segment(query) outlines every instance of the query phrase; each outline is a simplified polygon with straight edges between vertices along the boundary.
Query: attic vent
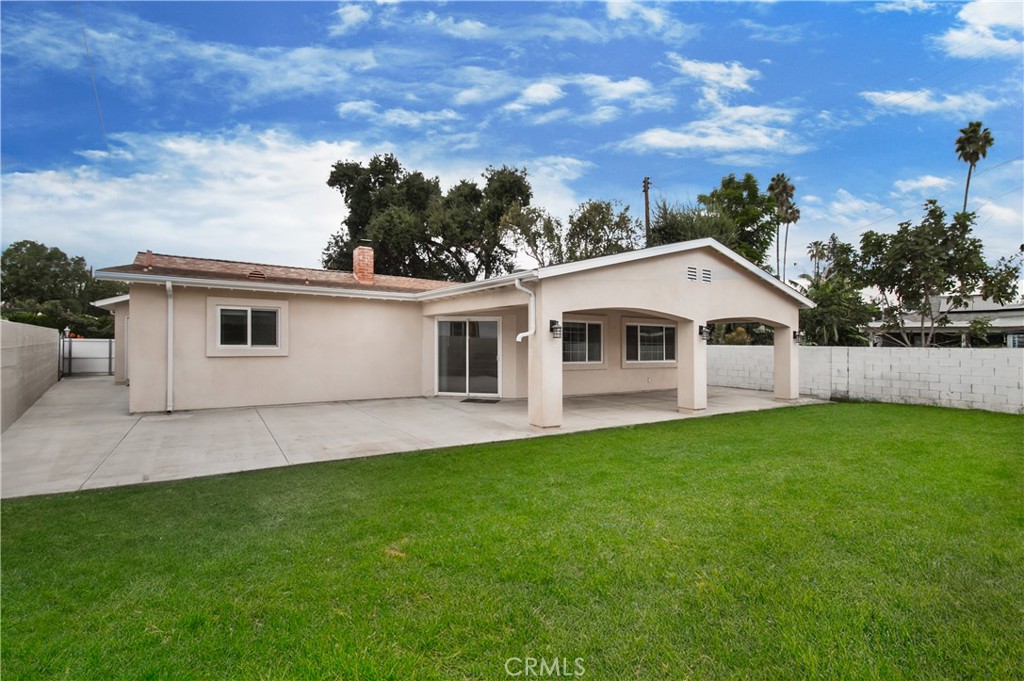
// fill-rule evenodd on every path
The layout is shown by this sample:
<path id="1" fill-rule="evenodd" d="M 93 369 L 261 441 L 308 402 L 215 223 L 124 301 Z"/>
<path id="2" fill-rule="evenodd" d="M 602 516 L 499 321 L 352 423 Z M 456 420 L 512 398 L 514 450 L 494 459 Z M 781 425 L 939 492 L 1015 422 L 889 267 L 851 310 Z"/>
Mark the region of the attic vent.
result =
<path id="1" fill-rule="evenodd" d="M 703 283 L 711 283 L 711 270 L 705 268 L 701 270 L 701 278 Z"/>
<path id="2" fill-rule="evenodd" d="M 265 274 L 261 271 L 257 270 L 252 270 L 247 276 L 248 279 L 255 280 L 266 280 L 267 278 Z"/>
<path id="3" fill-rule="evenodd" d="M 697 268 L 691 266 L 687 268 L 687 279 L 691 281 L 697 281 L 698 277 L 697 276 Z"/>

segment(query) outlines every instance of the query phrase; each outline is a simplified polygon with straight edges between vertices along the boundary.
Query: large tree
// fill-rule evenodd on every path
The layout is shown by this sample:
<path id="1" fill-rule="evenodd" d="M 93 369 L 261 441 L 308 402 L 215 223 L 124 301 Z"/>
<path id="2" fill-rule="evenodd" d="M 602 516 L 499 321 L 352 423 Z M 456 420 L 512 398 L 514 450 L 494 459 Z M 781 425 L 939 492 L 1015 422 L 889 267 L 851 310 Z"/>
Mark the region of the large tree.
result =
<path id="1" fill-rule="evenodd" d="M 715 208 L 700 205 L 684 206 L 669 204 L 667 200 L 663 199 L 656 202 L 651 230 L 652 246 L 712 237 L 727 247 L 736 250 L 739 245 L 739 230 L 732 219 Z"/>
<path id="2" fill-rule="evenodd" d="M 81 257 L 70 257 L 60 249 L 29 240 L 14 242 L 4 251 L 1 264 L 0 294 L 6 306 L 24 303 L 41 303 L 57 301 L 67 308 L 77 312 L 83 312 L 87 301 L 86 291 L 91 278 L 85 259 Z"/>
<path id="3" fill-rule="evenodd" d="M 988 128 L 983 128 L 982 121 L 975 121 L 970 123 L 965 127 L 960 129 L 960 136 L 956 139 L 955 149 L 959 159 L 969 164 L 966 182 L 962 212 L 967 212 L 968 195 L 972 173 L 979 160 L 986 157 L 988 151 L 994 144 L 994 138 Z"/>
<path id="4" fill-rule="evenodd" d="M 876 288 L 886 331 L 890 338 L 906 346 L 912 345 L 906 314 L 918 316 L 917 330 L 923 346 L 932 345 L 936 330 L 948 323 L 948 317 L 938 304 L 941 295 L 947 297 L 950 309 L 964 307 L 972 295 L 980 292 L 983 297 L 1001 304 L 1011 301 L 1015 295 L 1021 270 L 1019 256 L 1002 258 L 992 267 L 985 261 L 981 240 L 973 235 L 974 213 L 958 212 L 948 223 L 946 213 L 934 199 L 924 204 L 925 214 L 920 224 L 901 223 L 894 234 L 884 234 L 868 231 L 862 235 L 858 266 L 861 286 Z"/>
<path id="5" fill-rule="evenodd" d="M 404 276 L 470 281 L 509 272 L 515 266 L 512 239 L 501 217 L 513 206 L 528 206 L 533 195 L 524 169 L 488 167 L 483 174 L 484 187 L 465 179 L 443 194 L 437 178 L 428 178 L 420 172 L 407 171 L 392 154 L 374 156 L 366 166 L 354 161 L 339 162 L 334 165 L 327 184 L 341 192 L 348 211 L 341 230 L 332 236 L 323 252 L 322 263 L 328 269 L 352 270 L 352 251 L 364 240 L 371 242 L 375 250 L 375 268 L 380 273 Z"/>
<path id="6" fill-rule="evenodd" d="M 775 205 L 771 196 L 761 192 L 756 178 L 748 172 L 739 180 L 733 173 L 721 179 L 719 187 L 706 194 L 698 195 L 697 200 L 699 205 L 715 214 L 729 218 L 737 228 L 736 246 L 734 250 L 751 262 L 763 268 L 769 268 L 768 252 L 773 241 L 776 227 Z"/>
<path id="7" fill-rule="evenodd" d="M 90 302 L 126 293 L 127 287 L 121 283 L 95 280 L 84 258 L 77 256 L 69 256 L 59 248 L 28 240 L 12 243 L 4 252 L 0 261 L 0 293 L 4 319 L 61 329 L 68 327 L 77 334 L 89 337 L 109 337 L 112 332 L 111 318 L 108 312 L 91 306 Z"/>
<path id="8" fill-rule="evenodd" d="M 565 262 L 569 262 L 634 250 L 640 246 L 643 232 L 639 220 L 632 218 L 629 214 L 629 206 L 622 206 L 616 202 L 600 200 L 589 200 L 582 203 L 570 214 L 568 227 L 563 242 Z"/>

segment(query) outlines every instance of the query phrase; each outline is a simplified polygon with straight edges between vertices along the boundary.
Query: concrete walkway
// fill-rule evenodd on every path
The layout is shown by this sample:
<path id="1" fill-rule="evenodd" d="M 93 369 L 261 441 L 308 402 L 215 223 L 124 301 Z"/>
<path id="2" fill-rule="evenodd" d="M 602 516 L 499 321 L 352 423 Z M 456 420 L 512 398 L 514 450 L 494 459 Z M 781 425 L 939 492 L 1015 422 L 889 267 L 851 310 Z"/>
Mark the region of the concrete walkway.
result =
<path id="1" fill-rule="evenodd" d="M 7 498 L 178 479 L 297 464 L 562 433 L 694 417 L 677 411 L 674 390 L 564 398 L 564 427 L 547 432 L 528 426 L 525 400 L 506 400 L 492 405 L 443 398 L 409 398 L 140 415 L 128 414 L 128 388 L 114 385 L 110 377 L 68 378 L 54 386 L 2 435 L 0 455 L 0 496 Z M 709 387 L 709 407 L 700 416 L 789 406 L 765 392 Z M 818 400 L 802 399 L 797 404 L 813 403 Z"/>

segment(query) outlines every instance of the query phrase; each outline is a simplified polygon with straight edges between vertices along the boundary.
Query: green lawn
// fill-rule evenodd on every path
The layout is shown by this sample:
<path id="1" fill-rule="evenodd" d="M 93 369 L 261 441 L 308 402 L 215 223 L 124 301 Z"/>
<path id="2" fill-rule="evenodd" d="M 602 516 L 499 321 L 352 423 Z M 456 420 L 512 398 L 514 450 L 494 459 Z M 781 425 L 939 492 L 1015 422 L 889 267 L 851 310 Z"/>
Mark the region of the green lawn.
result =
<path id="1" fill-rule="evenodd" d="M 180 678 L 505 679 L 508 658 L 557 659 L 584 679 L 1021 678 L 1024 648 L 1024 418 L 1011 415 L 892 405 L 830 404 L 249 473 L 148 486 L 6 501 L 2 505 L 2 674 L 5 681 L 26 678 Z"/>

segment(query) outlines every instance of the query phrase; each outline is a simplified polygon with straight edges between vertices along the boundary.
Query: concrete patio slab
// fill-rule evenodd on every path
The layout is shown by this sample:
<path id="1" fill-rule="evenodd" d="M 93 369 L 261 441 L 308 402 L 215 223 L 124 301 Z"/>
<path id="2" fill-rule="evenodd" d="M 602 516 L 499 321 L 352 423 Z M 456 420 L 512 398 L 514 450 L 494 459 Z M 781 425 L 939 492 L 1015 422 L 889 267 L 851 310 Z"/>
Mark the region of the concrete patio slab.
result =
<path id="1" fill-rule="evenodd" d="M 678 412 L 675 390 L 564 398 L 562 428 L 542 431 L 528 426 L 526 400 L 504 400 L 491 404 L 465 402 L 450 398 L 410 398 L 139 415 L 128 414 L 128 388 L 114 385 L 109 377 L 68 378 L 56 385 L 2 435 L 0 454 L 0 495 L 6 498 L 171 480 L 290 465 L 539 436 L 820 402 L 811 398 L 779 403 L 767 392 L 709 387 L 707 410 L 698 413 Z"/>

